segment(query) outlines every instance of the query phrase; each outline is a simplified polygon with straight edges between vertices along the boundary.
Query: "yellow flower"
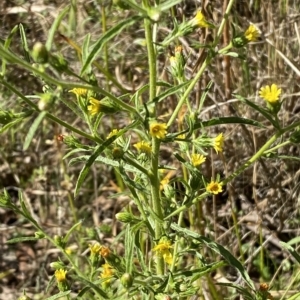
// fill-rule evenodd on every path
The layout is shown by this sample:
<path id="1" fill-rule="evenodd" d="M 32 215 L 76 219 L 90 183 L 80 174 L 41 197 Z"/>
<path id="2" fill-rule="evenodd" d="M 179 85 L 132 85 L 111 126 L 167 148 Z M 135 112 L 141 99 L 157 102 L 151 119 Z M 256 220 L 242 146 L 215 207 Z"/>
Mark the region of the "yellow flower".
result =
<path id="1" fill-rule="evenodd" d="M 253 41 L 252 42 L 257 40 L 260 35 L 259 31 L 257 27 L 255 25 L 251 24 L 245 32 L 244 34 L 245 38 L 249 41 Z"/>
<path id="2" fill-rule="evenodd" d="M 266 86 L 261 88 L 259 93 L 260 97 L 271 104 L 275 104 L 279 101 L 279 97 L 281 93 L 281 88 L 280 90 L 276 84 L 272 84 L 271 86 Z"/>
<path id="3" fill-rule="evenodd" d="M 223 151 L 224 141 L 224 137 L 222 132 L 221 134 L 220 134 L 216 137 L 215 138 L 213 144 L 213 146 L 217 153 L 220 151 L 221 152 Z"/>
<path id="4" fill-rule="evenodd" d="M 144 153 L 149 154 L 151 153 L 151 147 L 150 143 L 149 143 L 145 141 L 140 141 L 142 142 L 139 142 L 133 145 L 137 150 Z"/>
<path id="5" fill-rule="evenodd" d="M 110 282 L 110 280 L 113 275 L 114 271 L 112 267 L 108 264 L 107 263 L 103 265 L 102 266 L 103 269 L 101 275 L 100 273 L 100 278 L 105 279 L 106 279 L 105 282 Z"/>
<path id="6" fill-rule="evenodd" d="M 96 243 L 92 245 L 90 243 L 89 247 L 92 255 L 93 254 L 99 254 L 100 248 L 101 250 L 101 246 L 97 241 Z"/>
<path id="7" fill-rule="evenodd" d="M 190 21 L 190 25 L 194 27 L 207 27 L 205 28 L 211 27 L 211 24 L 208 23 L 201 11 L 198 11 L 195 17 Z"/>
<path id="8" fill-rule="evenodd" d="M 167 175 L 166 177 L 161 180 L 160 183 L 160 190 L 163 190 L 165 185 L 169 184 L 169 180 L 170 181 Z"/>
<path id="9" fill-rule="evenodd" d="M 170 251 L 171 247 L 172 249 L 171 242 L 165 238 L 162 238 L 159 242 L 152 250 L 155 251 L 157 256 L 163 257 L 164 261 L 168 264 L 172 264 L 173 259 L 172 254 Z"/>
<path id="10" fill-rule="evenodd" d="M 118 129 L 113 129 L 109 134 L 107 137 L 107 139 L 111 138 L 113 136 L 117 135 L 119 131 Z"/>
<path id="11" fill-rule="evenodd" d="M 81 88 L 75 88 L 73 89 L 68 91 L 68 92 L 73 93 L 77 96 L 86 96 L 88 91 L 88 90 Z"/>
<path id="12" fill-rule="evenodd" d="M 200 154 L 192 154 L 191 157 L 191 161 L 192 165 L 196 167 L 200 165 L 204 162 L 205 162 L 206 159 L 207 158 Z"/>
<path id="13" fill-rule="evenodd" d="M 167 124 L 165 123 L 160 123 L 154 122 L 150 124 L 150 135 L 158 139 L 164 139 L 167 133 Z"/>
<path id="14" fill-rule="evenodd" d="M 90 97 L 89 100 L 90 104 L 87 108 L 90 113 L 92 116 L 97 114 L 99 113 L 101 108 L 101 104 L 100 101 L 92 97 Z"/>
<path id="15" fill-rule="evenodd" d="M 217 194 L 222 192 L 222 185 L 220 183 L 213 181 L 211 181 L 206 187 L 206 191 L 210 193 Z"/>
<path id="16" fill-rule="evenodd" d="M 57 282 L 64 282 L 66 279 L 66 273 L 68 272 L 62 269 L 57 269 L 59 270 L 56 270 L 54 275 L 55 275 Z"/>

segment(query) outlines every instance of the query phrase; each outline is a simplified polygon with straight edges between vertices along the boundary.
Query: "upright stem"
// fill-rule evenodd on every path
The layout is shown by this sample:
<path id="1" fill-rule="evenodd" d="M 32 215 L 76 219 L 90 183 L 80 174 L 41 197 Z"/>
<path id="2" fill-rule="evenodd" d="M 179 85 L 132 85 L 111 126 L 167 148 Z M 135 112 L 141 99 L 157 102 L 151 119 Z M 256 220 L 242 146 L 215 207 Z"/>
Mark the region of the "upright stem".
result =
<path id="1" fill-rule="evenodd" d="M 149 102 L 153 100 L 156 96 L 156 75 L 157 77 L 156 68 L 156 55 L 155 53 L 154 46 L 152 38 L 152 33 L 151 22 L 150 20 L 145 18 L 144 20 L 145 30 L 145 36 L 147 45 L 148 57 L 149 77 Z M 155 107 L 151 108 L 150 109 L 150 114 L 151 118 L 156 116 L 156 111 Z"/>
<path id="2" fill-rule="evenodd" d="M 151 172 L 150 177 L 151 187 L 152 205 L 154 211 L 160 220 L 163 220 L 163 213 L 160 198 L 160 190 L 159 192 L 160 184 L 158 170 L 158 163 L 160 143 L 160 139 L 154 138 L 152 140 L 152 149 Z M 162 229 L 162 225 L 159 220 L 155 219 L 155 239 L 158 241 L 161 237 L 163 232 Z M 162 257 L 157 256 L 157 274 L 161 276 L 164 272 L 164 262 Z"/>
<path id="3" fill-rule="evenodd" d="M 155 238 L 158 242 L 162 235 L 162 226 L 160 220 L 163 220 L 163 215 L 161 203 L 160 198 L 160 193 L 159 189 L 160 185 L 158 170 L 159 153 L 160 145 L 160 140 L 154 137 L 152 139 L 152 151 L 150 177 L 151 188 L 152 204 L 153 209 L 159 220 L 156 219 L 155 220 Z M 149 77 L 149 102 L 153 100 L 156 96 L 156 83 L 157 79 L 156 60 L 156 55 L 154 47 L 151 21 L 145 18 L 144 21 L 146 42 L 147 44 L 148 57 Z M 157 274 L 161 276 L 164 272 L 164 262 L 162 257 L 157 256 Z M 155 119 L 156 115 L 156 106 L 149 108 L 150 117 Z M 146 10 L 149 6 L 149 5 L 147 0 L 143 0 L 143 5 Z"/>

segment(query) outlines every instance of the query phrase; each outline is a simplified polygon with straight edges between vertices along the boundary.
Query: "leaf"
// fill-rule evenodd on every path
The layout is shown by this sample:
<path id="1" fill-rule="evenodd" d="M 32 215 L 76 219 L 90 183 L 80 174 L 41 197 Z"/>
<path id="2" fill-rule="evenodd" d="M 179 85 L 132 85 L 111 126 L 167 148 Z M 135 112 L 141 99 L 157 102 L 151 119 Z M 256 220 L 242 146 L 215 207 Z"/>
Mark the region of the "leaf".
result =
<path id="1" fill-rule="evenodd" d="M 108 299 L 108 297 L 106 293 L 97 285 L 89 281 L 84 278 L 79 276 L 73 275 L 72 278 L 74 278 L 76 280 L 80 281 L 92 289 L 98 294 L 102 296 L 104 299 Z"/>
<path id="2" fill-rule="evenodd" d="M 125 235 L 125 253 L 126 271 L 127 273 L 132 274 L 133 267 L 132 260 L 133 262 L 134 246 L 134 237 L 132 234 L 131 229 L 129 223 L 126 228 Z"/>
<path id="3" fill-rule="evenodd" d="M 182 2 L 182 0 L 171 0 L 167 1 L 161 4 L 157 7 L 158 10 L 163 11 L 167 10 L 172 7 Z"/>
<path id="4" fill-rule="evenodd" d="M 257 105 L 253 102 L 248 100 L 240 95 L 234 94 L 235 97 L 241 101 L 245 103 L 249 106 L 253 108 L 261 114 L 268 120 L 269 120 L 276 129 L 279 129 L 277 124 L 276 123 L 274 119 L 273 121 L 273 116 L 265 109 Z"/>
<path id="5" fill-rule="evenodd" d="M 34 121 L 29 130 L 26 136 L 25 141 L 23 147 L 24 152 L 26 150 L 27 150 L 36 132 L 40 125 L 40 124 L 46 115 L 47 113 L 46 111 L 42 111 Z"/>
<path id="6" fill-rule="evenodd" d="M 197 122 L 195 123 L 194 128 L 195 129 L 201 129 L 199 128 L 214 126 L 224 124 L 239 124 L 250 125 L 262 128 L 264 128 L 266 127 L 259 122 L 254 120 L 238 117 L 221 117 L 219 118 L 210 119 L 209 121 Z"/>
<path id="7" fill-rule="evenodd" d="M 8 244 L 12 244 L 22 242 L 34 241 L 38 241 L 39 239 L 40 238 L 32 237 L 17 237 L 19 238 L 14 238 L 7 241 L 6 243 Z"/>
<path id="8" fill-rule="evenodd" d="M 100 162 L 110 166 L 113 167 L 119 168 L 120 167 L 120 163 L 119 162 L 109 158 L 105 157 L 99 155 L 95 160 L 95 162 Z M 69 161 L 69 165 L 76 164 L 74 163 L 81 162 L 86 162 L 90 157 L 91 156 L 84 155 L 79 157 L 73 158 Z M 125 164 L 124 167 L 125 170 L 130 172 L 137 173 L 142 173 L 141 171 L 134 167 L 128 164 Z M 82 148 L 81 151 L 83 151 Z"/>
<path id="9" fill-rule="evenodd" d="M 17 124 L 21 122 L 22 122 L 23 118 L 20 118 L 16 119 L 9 123 L 3 126 L 2 127 L 0 130 L 0 134 L 7 130 L 11 127 L 12 127 Z"/>
<path id="10" fill-rule="evenodd" d="M 300 296 L 300 292 L 297 293 L 286 300 L 298 300 Z"/>
<path id="11" fill-rule="evenodd" d="M 103 143 L 95 148 L 94 152 L 88 159 L 85 165 L 82 169 L 77 180 L 75 189 L 74 194 L 76 196 L 79 190 L 89 171 L 92 165 L 98 157 L 100 154 L 102 152 L 119 136 L 125 131 L 121 130 L 118 134 L 119 135 L 115 135 L 108 139 Z"/>
<path id="12" fill-rule="evenodd" d="M 27 40 L 24 29 L 23 25 L 20 22 L 19 26 L 20 34 L 22 43 L 22 47 L 24 52 L 25 59 L 29 64 L 31 60 L 30 57 L 30 56 Z"/>
<path id="13" fill-rule="evenodd" d="M 45 46 L 48 51 L 52 50 L 51 49 L 52 43 L 53 45 L 54 36 L 59 25 L 62 20 L 68 11 L 70 6 L 68 4 L 55 19 L 55 20 L 52 25 L 48 33 L 48 38 L 46 42 Z"/>
<path id="14" fill-rule="evenodd" d="M 162 93 L 158 96 L 156 97 L 152 100 L 154 103 L 159 102 L 163 100 L 167 97 L 181 90 L 184 86 L 188 85 L 191 81 L 192 80 L 190 80 L 175 86 L 173 86 Z"/>
<path id="15" fill-rule="evenodd" d="M 11 31 L 9 35 L 5 41 L 4 46 L 5 49 L 8 49 L 11 43 L 13 37 L 17 31 L 18 29 L 18 25 L 16 25 Z M 2 61 L 2 74 L 0 75 L 4 76 L 6 72 L 6 62 L 3 58 Z"/>
<path id="16" fill-rule="evenodd" d="M 134 16 L 130 18 L 127 18 L 115 26 L 110 29 L 104 34 L 102 36 L 96 43 L 93 48 L 91 52 L 86 59 L 86 60 L 81 71 L 81 76 L 84 74 L 91 64 L 95 59 L 97 55 L 101 52 L 102 48 L 109 40 L 113 38 L 118 34 L 125 28 L 128 26 L 133 25 L 136 21 L 141 19 L 141 17 L 139 16 Z"/>
<path id="17" fill-rule="evenodd" d="M 228 282 L 228 283 L 217 282 L 216 284 L 222 286 L 230 287 L 235 289 L 247 300 L 253 300 L 254 298 L 252 294 L 245 288 L 239 285 L 231 283 Z"/>
<path id="18" fill-rule="evenodd" d="M 68 291 L 62 292 L 60 292 L 60 293 L 44 299 L 45 300 L 53 300 L 61 298 L 66 296 L 70 294 L 71 292 L 71 290 Z"/>
<path id="19" fill-rule="evenodd" d="M 212 241 L 211 240 L 192 231 L 187 229 L 182 228 L 176 224 L 172 222 L 171 227 L 172 229 L 183 234 L 187 235 L 192 238 L 195 239 L 204 244 L 212 250 L 221 255 L 229 264 L 237 269 L 249 287 L 255 290 L 255 287 L 247 272 L 241 263 L 225 248 L 221 245 Z"/>
<path id="20" fill-rule="evenodd" d="M 282 247 L 289 251 L 290 254 L 296 259 L 299 264 L 300 264 L 300 256 L 293 247 L 288 244 L 288 243 L 281 242 L 279 243 L 283 246 Z"/>

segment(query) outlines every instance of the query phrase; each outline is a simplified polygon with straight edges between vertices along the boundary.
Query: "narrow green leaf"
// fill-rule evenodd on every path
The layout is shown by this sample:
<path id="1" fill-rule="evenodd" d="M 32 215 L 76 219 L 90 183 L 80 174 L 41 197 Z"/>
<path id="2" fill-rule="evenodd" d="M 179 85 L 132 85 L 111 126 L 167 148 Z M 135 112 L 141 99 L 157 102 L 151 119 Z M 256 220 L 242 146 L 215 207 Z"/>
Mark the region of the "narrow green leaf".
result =
<path id="1" fill-rule="evenodd" d="M 224 286 L 236 289 L 244 298 L 244 299 L 249 300 L 253 300 L 254 298 L 252 294 L 245 288 L 239 285 L 231 283 L 224 283 L 220 282 L 215 284 L 218 284 L 216 285 Z"/>
<path id="2" fill-rule="evenodd" d="M 39 239 L 40 238 L 32 237 L 17 237 L 19 238 L 14 238 L 7 241 L 6 243 L 8 244 L 12 244 L 22 242 L 34 241 L 38 241 Z"/>
<path id="3" fill-rule="evenodd" d="M 141 19 L 141 17 L 139 16 L 133 16 L 133 17 L 126 19 L 122 21 L 118 24 L 110 29 L 104 34 L 102 36 L 96 43 L 93 48 L 91 52 L 84 63 L 83 67 L 81 71 L 81 76 L 84 74 L 91 64 L 95 59 L 97 55 L 101 52 L 102 48 L 109 40 L 113 38 L 117 35 L 125 28 L 129 26 L 134 24 L 137 21 Z"/>
<path id="4" fill-rule="evenodd" d="M 153 99 L 153 101 L 154 103 L 159 102 L 163 100 L 167 97 L 181 90 L 184 86 L 188 85 L 191 81 L 192 80 L 190 80 L 175 86 L 173 86 L 162 93 L 158 96 Z"/>
<path id="5" fill-rule="evenodd" d="M 73 225 L 68 231 L 64 238 L 65 242 L 68 242 L 68 240 L 71 234 L 78 226 L 82 224 L 82 220 L 80 220 L 80 221 Z"/>
<path id="6" fill-rule="evenodd" d="M 234 95 L 235 97 L 241 101 L 245 103 L 249 106 L 253 108 L 261 114 L 268 120 L 269 120 L 272 125 L 276 128 L 278 129 L 278 126 L 273 118 L 273 117 L 270 112 L 263 108 L 257 105 L 253 102 L 239 95 L 235 94 Z"/>
<path id="7" fill-rule="evenodd" d="M 100 162 L 110 166 L 113 167 L 119 168 L 120 166 L 120 162 L 117 161 L 109 158 L 105 157 L 99 155 L 95 160 L 95 162 Z M 87 155 L 84 155 L 79 157 L 73 158 L 69 161 L 69 165 L 72 165 L 79 162 L 86 162 L 91 157 Z M 128 164 L 126 164 L 123 166 L 126 171 L 127 171 L 135 173 L 142 173 L 141 171 L 134 167 Z M 83 151 L 82 148 L 81 151 Z"/>
<path id="8" fill-rule="evenodd" d="M 89 54 L 90 40 L 90 34 L 88 34 L 84 39 L 82 47 L 82 60 L 84 63 L 87 59 Z M 92 69 L 91 68 L 91 64 L 88 66 L 87 67 L 86 72 L 89 74 L 90 73 Z"/>
<path id="9" fill-rule="evenodd" d="M 171 0 L 167 1 L 161 4 L 157 7 L 158 10 L 163 11 L 167 10 L 172 7 L 182 2 L 182 0 Z"/>
<path id="10" fill-rule="evenodd" d="M 241 263 L 225 248 L 221 245 L 212 241 L 211 240 L 192 231 L 181 227 L 174 223 L 171 223 L 171 228 L 176 231 L 197 240 L 205 245 L 223 257 L 229 264 L 237 269 L 249 287 L 255 290 L 255 287 L 247 272 Z"/>
<path id="11" fill-rule="evenodd" d="M 23 118 L 18 118 L 7 124 L 6 124 L 0 128 L 0 134 L 4 132 L 15 125 L 23 121 Z"/>
<path id="12" fill-rule="evenodd" d="M 300 292 L 297 293 L 286 300 L 299 300 L 300 298 Z"/>
<path id="13" fill-rule="evenodd" d="M 68 295 L 72 292 L 71 291 L 70 289 L 69 291 L 61 292 L 60 293 L 44 299 L 45 300 L 52 300 L 59 299 Z"/>
<path id="14" fill-rule="evenodd" d="M 87 280 L 86 279 L 79 276 L 77 276 L 73 275 L 72 278 L 74 278 L 76 280 L 80 281 L 92 289 L 98 294 L 102 296 L 104 299 L 108 299 L 108 297 L 106 293 L 97 285 Z"/>
<path id="15" fill-rule="evenodd" d="M 133 262 L 134 246 L 134 238 L 130 229 L 130 224 L 128 224 L 126 229 L 125 236 L 125 253 L 126 271 L 127 273 L 132 274 L 133 267 L 132 260 Z"/>
<path id="16" fill-rule="evenodd" d="M 92 165 L 98 157 L 114 140 L 124 132 L 122 131 L 121 131 L 117 134 L 119 135 L 115 135 L 108 139 L 103 143 L 95 148 L 94 152 L 88 159 L 85 165 L 82 169 L 77 180 L 74 195 L 76 196 L 89 171 Z"/>
<path id="17" fill-rule="evenodd" d="M 18 25 L 16 25 L 11 31 L 9 35 L 5 41 L 4 44 L 4 48 L 7 49 L 8 49 L 11 43 L 13 37 L 17 31 L 18 29 Z M 4 76 L 6 72 L 6 60 L 2 58 L 2 74 L 0 75 Z"/>
<path id="18" fill-rule="evenodd" d="M 29 50 L 26 36 L 23 25 L 20 22 L 19 26 L 20 34 L 22 43 L 22 47 L 24 52 L 25 59 L 29 64 L 31 60 L 30 58 L 30 54 Z"/>
<path id="19" fill-rule="evenodd" d="M 281 242 L 279 243 L 283 246 L 282 247 L 289 251 L 290 254 L 296 259 L 299 264 L 300 264 L 300 256 L 294 248 L 287 243 L 283 242 Z"/>
<path id="20" fill-rule="evenodd" d="M 82 297 L 85 293 L 91 289 L 90 287 L 86 286 L 85 287 L 81 289 L 77 296 L 77 299 L 81 299 L 79 298 Z"/>
<path id="21" fill-rule="evenodd" d="M 70 5 L 67 5 L 61 12 L 55 20 L 50 29 L 48 33 L 48 38 L 46 42 L 45 46 L 48 51 L 50 51 L 53 43 L 55 32 L 56 34 L 57 29 L 59 26 L 62 20 L 68 11 L 69 11 Z"/>
<path id="22" fill-rule="evenodd" d="M 238 117 L 222 117 L 218 118 L 215 118 L 208 121 L 198 122 L 195 123 L 194 128 L 194 129 L 198 129 L 206 127 L 214 126 L 224 124 L 239 124 L 250 125 L 261 128 L 265 128 L 265 126 L 259 122 L 251 119 L 249 119 Z"/>
<path id="23" fill-rule="evenodd" d="M 26 136 L 25 141 L 23 147 L 24 152 L 26 150 L 27 150 L 36 132 L 40 125 L 40 124 L 46 115 L 47 113 L 46 111 L 42 111 L 34 121 L 29 130 Z"/>

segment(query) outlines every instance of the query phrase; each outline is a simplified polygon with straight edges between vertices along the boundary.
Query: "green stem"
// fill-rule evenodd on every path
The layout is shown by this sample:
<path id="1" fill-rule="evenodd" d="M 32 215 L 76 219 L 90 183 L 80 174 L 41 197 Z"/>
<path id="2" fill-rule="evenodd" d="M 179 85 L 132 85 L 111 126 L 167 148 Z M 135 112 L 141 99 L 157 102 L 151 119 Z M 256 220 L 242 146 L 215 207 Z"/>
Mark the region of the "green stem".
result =
<path id="1" fill-rule="evenodd" d="M 152 33 L 151 22 L 150 20 L 145 18 L 144 20 L 145 32 L 145 36 L 147 45 L 148 57 L 149 77 L 149 102 L 151 102 L 156 96 L 156 75 L 157 77 L 156 70 L 156 55 L 155 53 L 154 46 L 152 38 Z M 152 111 L 150 109 L 150 116 L 155 118 L 156 112 L 155 106 Z"/>
<path id="2" fill-rule="evenodd" d="M 151 192 L 153 209 L 156 214 L 161 221 L 163 218 L 163 213 L 160 198 L 160 190 L 159 192 L 160 184 L 158 170 L 158 163 L 160 143 L 160 139 L 152 138 L 152 148 L 151 171 L 150 177 L 151 185 Z M 161 237 L 163 232 L 162 229 L 162 224 L 155 218 L 155 239 L 158 241 Z M 160 275 L 164 274 L 164 262 L 162 256 L 157 256 L 157 274 Z"/>
<path id="3" fill-rule="evenodd" d="M 127 156 L 124 156 L 124 159 L 128 164 L 133 166 L 139 170 L 143 173 L 148 176 L 149 175 L 149 171 L 138 163 L 138 162 L 134 160 Z"/>
<path id="4" fill-rule="evenodd" d="M 45 80 L 48 84 L 50 83 L 60 87 L 72 89 L 75 88 L 80 88 L 94 91 L 98 93 L 102 94 L 106 96 L 113 101 L 117 105 L 121 107 L 126 111 L 128 111 L 136 115 L 140 119 L 142 120 L 142 117 L 138 113 L 135 108 L 127 104 L 110 93 L 103 89 L 97 86 L 87 85 L 81 84 L 74 82 L 69 82 L 60 80 L 62 79 L 57 79 L 50 76 L 44 72 L 34 67 L 30 64 L 24 61 L 12 53 L 7 50 L 0 44 L 0 56 L 8 61 L 17 64 L 34 73 L 38 75 Z"/>
<path id="5" fill-rule="evenodd" d="M 214 44 L 215 46 L 218 45 L 220 39 L 222 35 L 223 31 L 225 25 L 229 14 L 232 7 L 234 3 L 234 0 L 230 0 L 227 7 L 224 15 L 218 30 L 217 35 L 215 39 Z"/>
<path id="6" fill-rule="evenodd" d="M 176 107 L 167 124 L 168 127 L 172 126 L 171 125 L 175 120 L 182 106 L 186 101 L 192 90 L 200 78 L 202 74 L 206 68 L 209 64 L 210 63 L 210 59 L 207 57 L 196 75 L 189 85 L 181 98 L 178 103 Z"/>

